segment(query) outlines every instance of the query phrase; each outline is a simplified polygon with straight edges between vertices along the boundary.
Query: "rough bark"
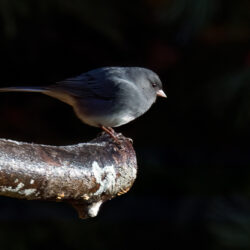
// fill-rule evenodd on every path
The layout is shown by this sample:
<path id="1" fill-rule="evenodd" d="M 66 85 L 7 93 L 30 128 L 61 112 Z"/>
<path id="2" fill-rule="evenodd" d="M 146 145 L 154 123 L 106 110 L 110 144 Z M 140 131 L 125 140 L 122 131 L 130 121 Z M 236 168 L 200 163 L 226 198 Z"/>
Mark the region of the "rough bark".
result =
<path id="1" fill-rule="evenodd" d="M 101 204 L 105 201 L 127 192 L 131 187 L 136 177 L 137 169 L 136 157 L 132 145 L 131 140 L 119 135 L 119 144 L 108 135 L 104 133 L 97 138 L 87 143 L 81 143 L 76 145 L 62 146 L 54 146 L 34 144 L 14 141 L 10 140 L 0 139 L 0 195 L 12 197 L 21 199 L 36 200 L 63 201 L 70 202 L 77 211 L 80 218 L 85 218 L 97 216 Z"/>

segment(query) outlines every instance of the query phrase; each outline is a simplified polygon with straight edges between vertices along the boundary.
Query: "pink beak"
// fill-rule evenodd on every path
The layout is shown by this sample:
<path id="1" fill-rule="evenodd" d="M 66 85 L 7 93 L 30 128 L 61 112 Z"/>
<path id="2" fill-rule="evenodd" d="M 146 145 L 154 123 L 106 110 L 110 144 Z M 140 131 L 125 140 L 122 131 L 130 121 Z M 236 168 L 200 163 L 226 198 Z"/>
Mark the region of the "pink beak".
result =
<path id="1" fill-rule="evenodd" d="M 156 95 L 162 97 L 167 98 L 167 96 L 164 92 L 163 90 L 158 90 L 156 93 L 158 94 Z"/>

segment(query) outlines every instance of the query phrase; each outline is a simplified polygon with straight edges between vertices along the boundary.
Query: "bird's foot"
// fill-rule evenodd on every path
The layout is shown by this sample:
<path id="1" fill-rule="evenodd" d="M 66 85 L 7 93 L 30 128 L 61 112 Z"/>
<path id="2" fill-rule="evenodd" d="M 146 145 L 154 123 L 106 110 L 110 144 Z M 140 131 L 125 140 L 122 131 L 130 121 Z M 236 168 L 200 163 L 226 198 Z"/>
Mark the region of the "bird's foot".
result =
<path id="1" fill-rule="evenodd" d="M 121 142 L 125 139 L 124 138 L 120 133 L 116 133 L 113 128 L 109 127 L 101 126 L 102 130 L 103 130 L 109 135 L 110 135 L 116 145 L 119 149 L 124 149 L 123 143 Z M 133 140 L 129 138 L 125 138 L 128 139 L 131 144 L 133 144 Z"/>
<path id="2" fill-rule="evenodd" d="M 116 134 L 113 128 L 109 127 L 101 126 L 102 130 L 103 130 L 112 137 L 113 140 L 118 144 L 120 144 L 119 137 L 117 136 L 120 136 Z"/>

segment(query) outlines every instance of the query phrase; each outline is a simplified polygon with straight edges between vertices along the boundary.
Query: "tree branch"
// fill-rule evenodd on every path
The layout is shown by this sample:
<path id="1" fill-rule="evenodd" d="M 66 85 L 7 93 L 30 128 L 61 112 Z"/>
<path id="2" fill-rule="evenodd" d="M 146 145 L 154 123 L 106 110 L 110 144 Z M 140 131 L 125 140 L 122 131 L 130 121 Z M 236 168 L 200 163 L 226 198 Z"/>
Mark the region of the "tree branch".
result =
<path id="1" fill-rule="evenodd" d="M 127 192 L 131 187 L 136 177 L 137 169 L 136 157 L 130 139 L 126 138 L 120 134 L 119 137 L 120 144 L 118 145 L 107 133 L 102 133 L 99 137 L 87 143 L 65 146 L 54 146 L 34 144 L 14 141 L 10 140 L 0 139 L 0 195 L 22 199 L 35 200 L 64 201 L 70 202 L 77 211 L 80 218 L 85 218 L 97 216 L 101 204 L 105 201 Z"/>

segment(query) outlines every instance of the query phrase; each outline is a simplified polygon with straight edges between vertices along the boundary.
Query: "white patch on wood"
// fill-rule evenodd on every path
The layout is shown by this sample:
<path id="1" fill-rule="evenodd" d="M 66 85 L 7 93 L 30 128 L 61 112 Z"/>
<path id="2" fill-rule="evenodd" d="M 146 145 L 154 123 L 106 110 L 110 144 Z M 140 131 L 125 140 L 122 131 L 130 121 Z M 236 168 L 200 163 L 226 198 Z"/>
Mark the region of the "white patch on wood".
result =
<path id="1" fill-rule="evenodd" d="M 95 160 L 92 164 L 92 170 L 97 183 L 100 185 L 99 189 L 93 194 L 95 195 L 99 195 L 108 191 L 112 192 L 112 191 L 115 186 L 116 177 L 116 173 L 113 165 L 109 166 L 105 166 L 104 168 L 100 168 L 97 162 Z"/>
<path id="2" fill-rule="evenodd" d="M 101 205 L 102 203 L 102 201 L 98 201 L 98 202 L 93 203 L 88 206 L 88 214 L 90 217 L 94 217 L 97 216 L 98 213 Z"/>
<path id="3" fill-rule="evenodd" d="M 37 190 L 33 188 L 29 189 L 25 189 L 21 191 L 20 190 L 20 194 L 25 194 L 23 195 L 28 196 L 35 193 Z"/>
<path id="4" fill-rule="evenodd" d="M 30 184 L 34 184 L 34 180 L 32 178 L 30 181 Z"/>
<path id="5" fill-rule="evenodd" d="M 0 188 L 2 192 L 15 192 L 15 193 L 20 191 L 21 188 L 25 186 L 24 185 L 23 183 L 19 183 L 14 189 L 12 186 L 7 187 L 9 186 L 3 186 Z"/>
<path id="6" fill-rule="evenodd" d="M 23 145 L 24 143 L 12 140 L 8 139 L 0 139 L 4 141 L 5 141 L 16 144 L 17 145 Z"/>
<path id="7" fill-rule="evenodd" d="M 89 200 L 90 196 L 89 198 L 89 195 L 85 194 L 83 196 L 82 194 L 82 198 L 85 200 Z"/>
<path id="8" fill-rule="evenodd" d="M 17 179 L 15 179 L 14 183 L 18 183 L 19 180 Z"/>
<path id="9" fill-rule="evenodd" d="M 12 186 L 4 186 L 0 187 L 1 192 L 6 192 L 19 193 L 17 194 L 28 196 L 36 192 L 37 190 L 33 188 L 34 189 L 26 189 L 20 190 L 26 185 L 23 185 L 25 184 L 20 182 L 14 189 Z"/>
<path id="10" fill-rule="evenodd" d="M 40 192 L 38 190 L 35 194 L 35 196 L 39 196 L 40 194 Z"/>
<path id="11" fill-rule="evenodd" d="M 132 178 L 135 179 L 137 174 L 137 169 L 133 167 L 132 168 Z"/>

